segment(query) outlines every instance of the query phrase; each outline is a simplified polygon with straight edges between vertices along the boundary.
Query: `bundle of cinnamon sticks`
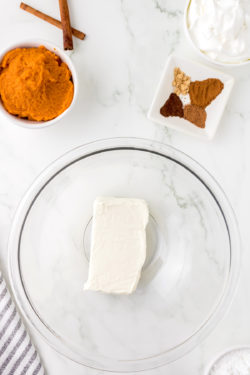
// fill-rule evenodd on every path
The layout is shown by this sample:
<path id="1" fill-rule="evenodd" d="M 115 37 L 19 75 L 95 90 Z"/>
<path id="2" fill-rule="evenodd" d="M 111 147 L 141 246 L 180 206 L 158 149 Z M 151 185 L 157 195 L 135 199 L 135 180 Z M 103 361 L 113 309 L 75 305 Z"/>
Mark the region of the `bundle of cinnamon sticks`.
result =
<path id="1" fill-rule="evenodd" d="M 73 42 L 72 35 L 82 40 L 85 38 L 85 34 L 77 29 L 71 27 L 69 10 L 67 0 L 59 0 L 59 5 L 60 11 L 61 21 L 58 20 L 42 12 L 41 12 L 22 2 L 21 1 L 20 8 L 57 27 L 63 30 L 63 40 L 64 50 L 73 50 Z"/>

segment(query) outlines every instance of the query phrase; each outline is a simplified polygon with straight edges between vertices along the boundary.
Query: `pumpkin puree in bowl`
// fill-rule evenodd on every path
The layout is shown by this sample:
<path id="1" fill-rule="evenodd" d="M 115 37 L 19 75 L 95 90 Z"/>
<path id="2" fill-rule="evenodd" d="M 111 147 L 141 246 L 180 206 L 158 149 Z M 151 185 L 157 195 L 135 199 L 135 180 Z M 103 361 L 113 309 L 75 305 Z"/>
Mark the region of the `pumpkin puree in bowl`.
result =
<path id="1" fill-rule="evenodd" d="M 48 121 L 58 116 L 66 110 L 70 105 L 73 99 L 74 89 L 71 73 L 67 65 L 61 61 L 59 56 L 42 46 L 38 47 L 26 48 L 16 48 L 6 53 L 0 64 L 0 95 L 3 105 L 8 112 L 21 118 L 36 121 Z"/>

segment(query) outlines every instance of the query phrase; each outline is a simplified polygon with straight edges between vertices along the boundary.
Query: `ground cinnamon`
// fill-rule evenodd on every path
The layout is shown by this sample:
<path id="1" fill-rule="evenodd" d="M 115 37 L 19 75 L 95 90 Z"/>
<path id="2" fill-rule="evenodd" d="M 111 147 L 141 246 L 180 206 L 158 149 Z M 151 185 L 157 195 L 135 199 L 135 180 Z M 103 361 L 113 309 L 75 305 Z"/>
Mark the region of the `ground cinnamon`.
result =
<path id="1" fill-rule="evenodd" d="M 190 83 L 189 92 L 190 97 L 191 101 L 191 104 L 204 108 L 205 108 L 220 94 L 224 87 L 224 84 L 218 79 L 211 78 L 201 81 L 195 81 Z"/>

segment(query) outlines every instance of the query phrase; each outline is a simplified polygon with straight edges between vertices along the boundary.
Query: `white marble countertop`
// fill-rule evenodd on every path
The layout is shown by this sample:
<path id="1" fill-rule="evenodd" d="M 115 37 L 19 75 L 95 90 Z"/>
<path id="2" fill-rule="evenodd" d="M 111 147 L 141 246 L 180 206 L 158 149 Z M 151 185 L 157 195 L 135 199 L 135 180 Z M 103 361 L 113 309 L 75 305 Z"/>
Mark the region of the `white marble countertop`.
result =
<path id="1" fill-rule="evenodd" d="M 230 346 L 250 344 L 249 322 L 250 294 L 250 275 L 249 271 L 250 257 L 248 246 L 250 240 L 248 204 L 250 207 L 250 172 L 248 162 L 250 158 L 250 115 L 249 104 L 250 66 L 226 70 L 236 78 L 235 87 L 228 104 L 216 137 L 212 142 L 206 143 L 150 122 L 146 115 L 167 56 L 174 51 L 183 56 L 199 59 L 190 49 L 183 32 L 183 14 L 186 0 L 107 0 L 70 0 L 71 19 L 74 26 L 86 32 L 88 36 L 85 41 L 74 40 L 75 50 L 72 55 L 80 78 L 80 91 L 75 109 L 66 119 L 52 127 L 33 131 L 17 127 L 0 117 L 0 260 L 3 271 L 7 279 L 7 243 L 12 220 L 17 206 L 24 193 L 35 178 L 49 163 L 67 151 L 74 147 L 93 140 L 117 136 L 135 136 L 149 138 L 173 145 L 190 155 L 206 167 L 222 186 L 232 204 L 238 218 L 243 244 L 243 263 L 239 288 L 229 313 L 210 336 L 194 351 L 175 363 L 147 373 L 176 375 L 183 374 L 183 370 L 194 375 L 202 374 L 204 368 L 214 355 Z M 13 0 L 5 3 L 0 14 L 0 44 L 2 48 L 22 38 L 42 38 L 62 46 L 62 34 L 58 29 L 41 21 L 19 9 L 19 1 Z M 34 341 L 40 352 L 48 375 L 67 374 L 100 374 L 100 372 L 81 367 L 63 358 L 47 345 L 36 333 L 32 332 Z M 29 4 L 57 18 L 59 14 L 57 2 L 30 0 Z"/>

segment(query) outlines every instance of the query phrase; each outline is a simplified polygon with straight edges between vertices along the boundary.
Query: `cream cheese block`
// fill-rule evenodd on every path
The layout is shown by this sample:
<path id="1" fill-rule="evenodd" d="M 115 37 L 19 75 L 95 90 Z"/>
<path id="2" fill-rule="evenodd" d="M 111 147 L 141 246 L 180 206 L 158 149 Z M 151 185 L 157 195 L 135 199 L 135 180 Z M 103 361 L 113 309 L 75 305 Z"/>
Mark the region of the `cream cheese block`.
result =
<path id="1" fill-rule="evenodd" d="M 129 294 L 135 291 L 140 278 L 142 268 L 146 258 L 146 227 L 148 222 L 149 214 L 147 204 L 144 200 L 127 198 L 99 197 L 94 201 L 92 235 L 90 261 L 88 279 L 84 286 L 85 290 L 101 291 L 106 293 L 125 294 Z"/>

